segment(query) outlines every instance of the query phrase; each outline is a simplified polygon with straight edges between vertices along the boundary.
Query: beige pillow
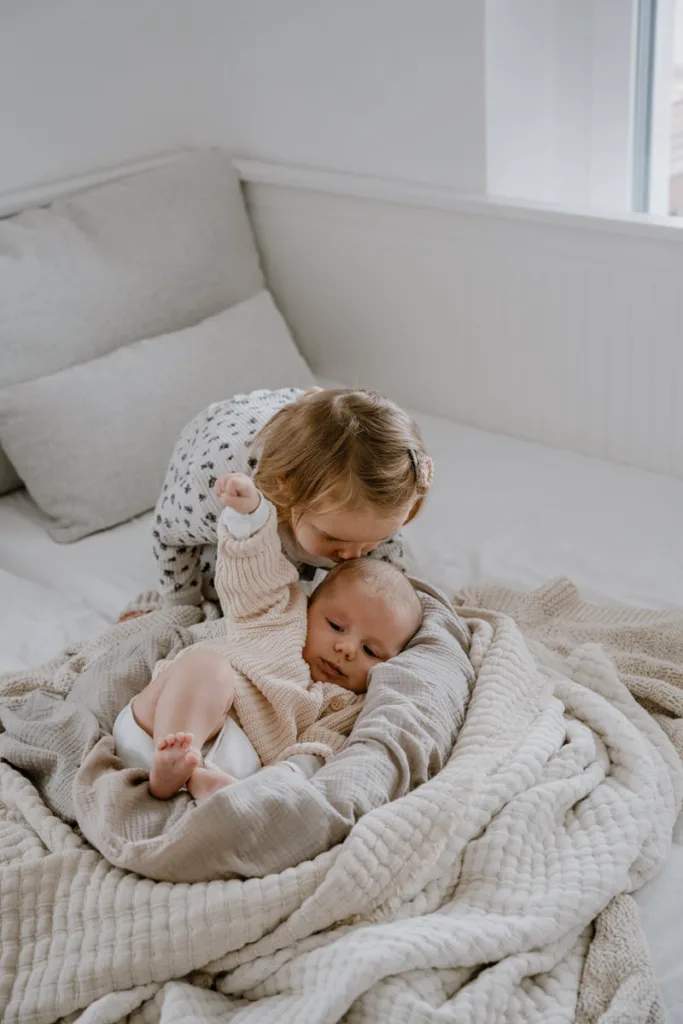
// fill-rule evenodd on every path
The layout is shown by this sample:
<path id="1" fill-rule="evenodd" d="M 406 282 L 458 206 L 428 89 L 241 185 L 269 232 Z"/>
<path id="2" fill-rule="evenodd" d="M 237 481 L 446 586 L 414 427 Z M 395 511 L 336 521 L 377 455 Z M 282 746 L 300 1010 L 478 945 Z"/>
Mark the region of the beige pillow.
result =
<path id="1" fill-rule="evenodd" d="M 227 155 L 205 152 L 186 156 L 167 166 L 130 176 L 0 221 L 0 388 L 45 376 L 105 354 L 131 342 L 188 327 L 258 293 L 264 286 L 256 249 L 236 173 Z M 18 484 L 17 478 L 0 452 L 0 494 Z"/>
<path id="2" fill-rule="evenodd" d="M 38 506 L 51 518 L 50 534 L 58 541 L 72 541 L 140 514 L 155 504 L 175 442 L 183 426 L 209 403 L 258 388 L 309 387 L 314 381 L 269 293 L 264 291 L 253 298 L 185 330 L 134 343 L 102 357 L 47 376 L 0 390 L 0 441 Z"/>

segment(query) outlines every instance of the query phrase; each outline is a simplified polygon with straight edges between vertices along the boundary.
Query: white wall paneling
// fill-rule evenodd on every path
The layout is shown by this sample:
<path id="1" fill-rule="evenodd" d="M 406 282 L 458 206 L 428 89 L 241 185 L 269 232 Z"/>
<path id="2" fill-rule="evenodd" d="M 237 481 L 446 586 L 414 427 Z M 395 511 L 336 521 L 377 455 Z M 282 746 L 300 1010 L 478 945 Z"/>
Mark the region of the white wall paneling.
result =
<path id="1" fill-rule="evenodd" d="M 683 237 L 680 224 L 648 222 L 634 215 L 614 220 L 464 198 L 449 192 L 341 175 L 325 175 L 246 162 L 240 165 L 269 283 L 314 371 L 327 377 L 380 388 L 410 406 L 493 430 L 683 477 L 683 347 L 680 342 L 683 323 Z"/>
<path id="2" fill-rule="evenodd" d="M 536 205 L 486 200 L 441 187 L 246 161 L 238 161 L 269 284 L 313 368 L 322 376 L 380 388 L 407 405 L 489 429 L 683 477 L 683 346 L 679 343 L 683 330 L 683 222 L 674 219 L 577 214 Z M 175 153 L 0 196 L 0 215 L 176 158 Z"/>

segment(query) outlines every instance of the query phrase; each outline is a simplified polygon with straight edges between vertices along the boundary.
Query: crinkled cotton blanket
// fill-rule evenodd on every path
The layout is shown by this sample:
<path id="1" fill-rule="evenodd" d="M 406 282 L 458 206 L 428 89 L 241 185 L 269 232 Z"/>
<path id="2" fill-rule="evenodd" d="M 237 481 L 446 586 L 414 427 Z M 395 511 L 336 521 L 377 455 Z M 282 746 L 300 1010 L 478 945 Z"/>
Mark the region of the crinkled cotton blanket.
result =
<path id="1" fill-rule="evenodd" d="M 666 859 L 683 789 L 683 616 L 590 608 L 564 580 L 530 595 L 483 589 L 460 596 L 457 612 L 435 592 L 426 593 L 424 625 L 407 651 L 374 672 L 365 705 L 345 750 L 309 781 L 273 766 L 195 806 L 184 793 L 165 803 L 151 799 L 143 773 L 120 770 L 108 732 L 118 711 L 148 680 L 152 665 L 220 624 L 200 624 L 198 608 L 159 612 L 126 623 L 35 672 L 0 680 L 0 1013 L 4 1022 L 248 1022 L 466 1022 L 660 1021 L 662 1012 L 635 904 L 630 894 L 656 873 Z"/>

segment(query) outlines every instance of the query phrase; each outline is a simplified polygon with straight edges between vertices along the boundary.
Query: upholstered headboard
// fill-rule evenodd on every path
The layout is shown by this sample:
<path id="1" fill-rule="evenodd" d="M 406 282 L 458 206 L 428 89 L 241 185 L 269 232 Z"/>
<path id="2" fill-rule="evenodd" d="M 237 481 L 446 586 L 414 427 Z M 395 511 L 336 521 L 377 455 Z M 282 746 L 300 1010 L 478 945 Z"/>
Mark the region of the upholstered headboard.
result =
<path id="1" fill-rule="evenodd" d="M 0 220 L 0 494 L 24 482 L 38 504 L 51 519 L 51 531 L 57 539 L 71 540 L 135 515 L 154 504 L 174 441 L 184 424 L 209 403 L 249 389 L 311 382 L 311 377 L 267 291 L 237 175 L 227 155 L 209 151 L 185 154 L 76 191 L 61 182 L 62 195 L 47 205 L 27 209 Z"/>

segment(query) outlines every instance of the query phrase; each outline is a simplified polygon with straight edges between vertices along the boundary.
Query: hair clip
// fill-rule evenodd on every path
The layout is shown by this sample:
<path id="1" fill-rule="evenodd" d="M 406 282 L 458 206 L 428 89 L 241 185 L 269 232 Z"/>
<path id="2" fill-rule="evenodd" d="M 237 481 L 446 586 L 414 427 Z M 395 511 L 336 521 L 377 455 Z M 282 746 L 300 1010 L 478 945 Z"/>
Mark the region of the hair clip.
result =
<path id="1" fill-rule="evenodd" d="M 418 486 L 424 490 L 428 490 L 432 483 L 433 477 L 433 462 L 431 458 L 425 454 L 419 453 L 412 449 L 408 449 L 410 459 Z"/>

